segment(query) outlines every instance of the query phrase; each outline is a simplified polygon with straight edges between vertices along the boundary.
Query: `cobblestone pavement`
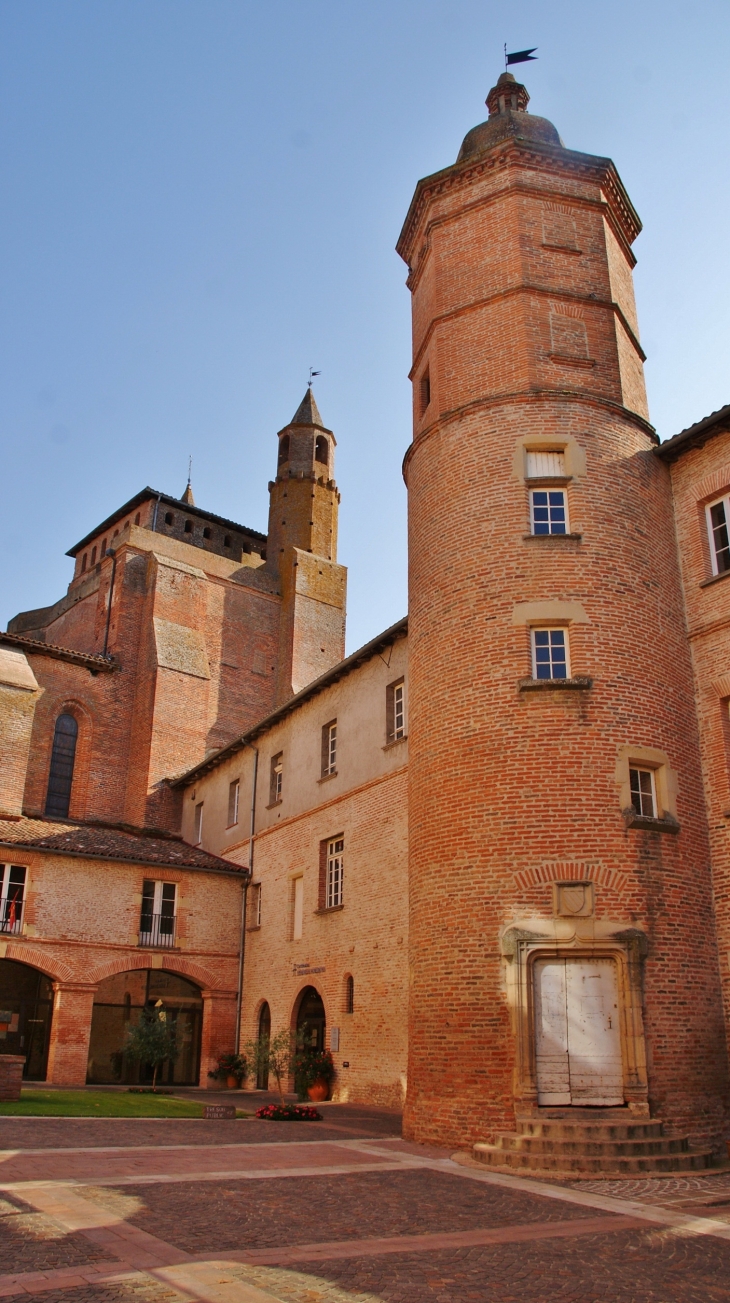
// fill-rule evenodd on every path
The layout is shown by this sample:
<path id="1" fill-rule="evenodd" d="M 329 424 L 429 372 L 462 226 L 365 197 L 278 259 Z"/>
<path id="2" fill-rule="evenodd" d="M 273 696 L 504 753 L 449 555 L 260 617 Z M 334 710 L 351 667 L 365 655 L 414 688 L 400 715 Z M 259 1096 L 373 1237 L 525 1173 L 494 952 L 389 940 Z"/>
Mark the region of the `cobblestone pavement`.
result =
<path id="1" fill-rule="evenodd" d="M 88 1264 L 103 1260 L 106 1256 L 81 1235 L 69 1235 L 51 1219 L 36 1211 L 25 1202 L 11 1195 L 5 1195 L 0 1201 L 0 1270 L 4 1273 L 41 1271 Z"/>
<path id="2" fill-rule="evenodd" d="M 308 1243 L 471 1229 L 595 1216 L 595 1210 L 466 1181 L 455 1175 L 425 1169 L 401 1172 L 370 1172 L 331 1177 L 301 1177 L 293 1187 L 291 1178 L 260 1181 L 252 1198 L 251 1181 L 206 1182 L 187 1191 L 181 1202 L 177 1188 L 169 1185 L 125 1186 L 122 1191 L 111 1187 L 83 1190 L 95 1203 L 191 1254 Z"/>
<path id="3" fill-rule="evenodd" d="M 17 1140 L 0 1157 L 0 1297 L 49 1303 L 606 1303 L 730 1303 L 730 1171 L 631 1181 L 544 1182 L 460 1166 L 443 1151 L 397 1140 L 397 1118 L 389 1112 L 332 1106 L 326 1127 L 266 1124 L 92 1119 L 73 1129 L 65 1119 L 11 1119 Z M 95 1171 L 94 1180 L 83 1179 L 85 1165 Z"/>

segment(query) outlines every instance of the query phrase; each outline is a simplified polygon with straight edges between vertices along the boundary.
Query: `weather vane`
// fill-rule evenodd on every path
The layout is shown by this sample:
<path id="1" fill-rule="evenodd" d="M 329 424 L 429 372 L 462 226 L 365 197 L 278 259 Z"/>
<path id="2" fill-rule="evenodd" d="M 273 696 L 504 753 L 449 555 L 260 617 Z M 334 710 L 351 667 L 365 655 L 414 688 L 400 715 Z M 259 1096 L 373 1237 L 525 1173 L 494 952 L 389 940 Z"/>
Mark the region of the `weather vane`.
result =
<path id="1" fill-rule="evenodd" d="M 309 375 L 308 388 L 311 389 L 314 377 L 319 375 L 322 373 L 317 370 L 313 370 L 310 366 L 309 371 Z"/>
<path id="2" fill-rule="evenodd" d="M 504 45 L 505 67 L 522 62 L 534 60 L 536 57 L 534 52 L 539 47 L 532 47 L 531 49 L 508 53 L 506 43 Z"/>
<path id="3" fill-rule="evenodd" d="M 189 486 L 191 483 L 192 460 L 192 455 L 189 455 L 188 478 L 187 482 Z"/>

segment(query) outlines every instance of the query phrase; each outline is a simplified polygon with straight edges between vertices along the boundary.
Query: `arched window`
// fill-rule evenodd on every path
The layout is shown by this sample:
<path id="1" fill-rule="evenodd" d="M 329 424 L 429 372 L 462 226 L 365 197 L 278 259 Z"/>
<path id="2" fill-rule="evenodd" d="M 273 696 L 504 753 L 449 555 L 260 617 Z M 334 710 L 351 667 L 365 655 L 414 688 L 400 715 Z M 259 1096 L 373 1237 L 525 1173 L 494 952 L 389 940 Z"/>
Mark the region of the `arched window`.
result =
<path id="1" fill-rule="evenodd" d="M 212 535 L 212 530 L 208 527 L 203 528 L 203 539 L 209 540 Z"/>
<path id="2" fill-rule="evenodd" d="M 349 975 L 346 980 L 345 1003 L 345 1009 L 346 1013 L 351 1014 L 354 1012 L 354 979 L 352 975 Z"/>
<path id="3" fill-rule="evenodd" d="M 325 466 L 329 465 L 329 447 L 327 438 L 322 435 L 316 437 L 315 452 L 315 460 Z"/>
<path id="4" fill-rule="evenodd" d="M 140 526 L 141 513 L 137 512 L 135 516 L 134 522 L 136 526 Z"/>
<path id="5" fill-rule="evenodd" d="M 96 548 L 94 545 L 91 552 L 91 566 L 94 566 L 96 562 Z"/>
<path id="6" fill-rule="evenodd" d="M 64 818 L 68 817 L 73 777 L 78 728 L 76 720 L 69 714 L 63 713 L 57 718 L 55 728 L 48 785 L 45 811 L 45 815 Z"/>
<path id="7" fill-rule="evenodd" d="M 289 460 L 290 444 L 290 439 L 289 435 L 284 435 L 281 439 L 279 444 L 278 459 L 278 465 L 280 466 Z"/>
<path id="8" fill-rule="evenodd" d="M 258 1038 L 260 1042 L 269 1040 L 271 1033 L 271 1015 L 269 1003 L 265 1001 L 260 1010 L 258 1032 Z M 263 1056 L 259 1063 L 257 1074 L 256 1089 L 261 1090 L 268 1089 L 269 1072 L 266 1060 Z"/>
<path id="9" fill-rule="evenodd" d="M 224 547 L 229 548 L 231 547 L 231 539 L 229 535 L 225 535 L 223 541 Z"/>
<path id="10" fill-rule="evenodd" d="M 165 515 L 165 523 L 169 526 L 173 525 L 174 521 L 174 516 L 172 512 L 167 512 Z"/>
<path id="11" fill-rule="evenodd" d="M 189 519 L 185 521 L 184 532 L 189 533 L 193 532 L 193 522 Z"/>
<path id="12" fill-rule="evenodd" d="M 83 553 L 81 568 L 81 573 L 84 573 L 86 571 L 87 563 L 87 553 Z"/>
<path id="13" fill-rule="evenodd" d="M 107 538 L 104 538 L 101 547 L 100 558 L 106 557 L 107 547 Z"/>

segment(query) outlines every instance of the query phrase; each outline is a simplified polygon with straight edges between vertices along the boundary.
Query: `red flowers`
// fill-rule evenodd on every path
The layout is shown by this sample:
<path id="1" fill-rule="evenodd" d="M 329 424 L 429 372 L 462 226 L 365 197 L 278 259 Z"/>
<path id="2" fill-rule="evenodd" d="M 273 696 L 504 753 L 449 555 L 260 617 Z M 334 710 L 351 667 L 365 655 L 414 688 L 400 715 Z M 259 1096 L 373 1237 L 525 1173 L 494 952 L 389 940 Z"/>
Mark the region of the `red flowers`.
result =
<path id="1" fill-rule="evenodd" d="M 315 1107 L 289 1104 L 271 1104 L 262 1107 L 257 1110 L 255 1115 L 257 1119 L 276 1120 L 322 1120 L 322 1115 Z"/>

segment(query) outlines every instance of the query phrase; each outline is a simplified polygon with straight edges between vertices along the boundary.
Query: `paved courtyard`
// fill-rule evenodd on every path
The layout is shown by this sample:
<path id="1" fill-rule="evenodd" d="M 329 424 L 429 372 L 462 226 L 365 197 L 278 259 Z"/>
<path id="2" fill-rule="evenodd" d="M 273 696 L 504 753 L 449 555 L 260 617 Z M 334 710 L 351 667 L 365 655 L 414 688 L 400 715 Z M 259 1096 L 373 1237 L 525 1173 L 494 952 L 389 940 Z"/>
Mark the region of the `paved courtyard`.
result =
<path id="1" fill-rule="evenodd" d="M 402 1142 L 398 1116 L 385 1110 L 326 1105 L 321 1123 L 209 1122 L 194 1120 L 0 1118 L 0 1298 L 20 1298 L 38 1303 L 279 1303 L 545 1303 L 555 1300 L 583 1303 L 714 1303 L 730 1299 L 730 1172 L 636 1181 L 547 1182 L 495 1173 L 453 1159 L 447 1152 Z"/>

